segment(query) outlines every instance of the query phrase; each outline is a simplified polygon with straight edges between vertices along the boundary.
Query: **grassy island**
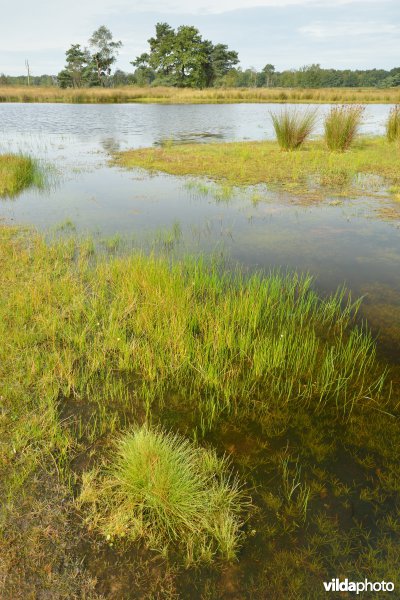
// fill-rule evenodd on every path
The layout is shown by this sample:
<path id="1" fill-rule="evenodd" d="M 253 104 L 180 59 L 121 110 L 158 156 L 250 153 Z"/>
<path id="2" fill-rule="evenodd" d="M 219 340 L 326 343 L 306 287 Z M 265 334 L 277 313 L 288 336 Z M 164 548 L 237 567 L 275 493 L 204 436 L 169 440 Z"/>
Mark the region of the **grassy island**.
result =
<path id="1" fill-rule="evenodd" d="M 377 175 L 393 186 L 398 186 L 400 182 L 400 149 L 390 144 L 382 137 L 358 139 L 348 152 L 330 152 L 322 140 L 315 140 L 307 142 L 296 151 L 283 152 L 275 141 L 174 145 L 172 141 L 163 147 L 132 150 L 119 153 L 114 160 L 123 167 L 137 167 L 179 175 L 204 176 L 233 185 L 252 185 L 264 183 L 281 187 L 296 192 L 306 192 L 310 187 L 344 189 L 354 186 L 357 175 Z"/>

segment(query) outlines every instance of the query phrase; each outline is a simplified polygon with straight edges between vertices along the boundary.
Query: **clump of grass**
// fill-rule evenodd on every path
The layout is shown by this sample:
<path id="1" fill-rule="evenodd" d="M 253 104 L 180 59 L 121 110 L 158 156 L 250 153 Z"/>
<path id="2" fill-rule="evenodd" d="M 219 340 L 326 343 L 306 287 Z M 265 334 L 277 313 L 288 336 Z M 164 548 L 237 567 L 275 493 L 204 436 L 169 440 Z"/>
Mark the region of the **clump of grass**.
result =
<path id="1" fill-rule="evenodd" d="M 90 504 L 89 519 L 109 540 L 124 538 L 131 541 L 142 539 L 148 547 L 167 555 L 172 547 L 178 550 L 188 564 L 199 561 L 210 561 L 214 555 L 219 555 L 228 560 L 235 558 L 241 535 L 241 514 L 245 505 L 237 477 L 232 476 L 226 458 L 218 458 L 214 450 L 207 450 L 195 445 L 179 435 L 152 428 L 145 425 L 123 435 L 117 442 L 115 455 L 102 471 L 92 471 L 84 476 L 80 504 Z"/>
<path id="2" fill-rule="evenodd" d="M 293 150 L 299 148 L 312 133 L 316 123 L 317 114 L 315 110 L 307 110 L 303 112 L 286 108 L 279 113 L 270 113 L 273 125 L 279 146 L 286 151 Z"/>
<path id="3" fill-rule="evenodd" d="M 36 163 L 32 158 L 20 155 L 4 154 L 0 156 L 0 197 L 12 197 L 16 195 L 24 189 L 32 185 L 36 185 L 40 186 L 42 182 L 40 173 Z"/>
<path id="4" fill-rule="evenodd" d="M 386 135 L 389 142 L 400 141 L 400 103 L 391 108 L 386 125 Z"/>
<path id="5" fill-rule="evenodd" d="M 343 105 L 332 107 L 325 119 L 324 124 L 325 140 L 329 150 L 343 152 L 349 148 L 353 142 L 358 132 L 362 119 L 363 113 L 366 107 L 359 105 Z"/>

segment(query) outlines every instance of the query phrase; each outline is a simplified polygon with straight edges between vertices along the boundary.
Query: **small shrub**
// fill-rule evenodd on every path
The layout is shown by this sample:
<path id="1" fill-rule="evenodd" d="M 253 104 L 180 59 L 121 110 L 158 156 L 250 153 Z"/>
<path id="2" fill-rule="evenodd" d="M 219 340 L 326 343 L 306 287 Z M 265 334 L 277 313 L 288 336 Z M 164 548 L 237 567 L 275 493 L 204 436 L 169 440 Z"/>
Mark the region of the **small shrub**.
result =
<path id="1" fill-rule="evenodd" d="M 352 143 L 359 129 L 365 107 L 360 105 L 343 105 L 332 107 L 325 119 L 324 126 L 326 144 L 330 150 L 342 152 L 348 149 Z"/>
<path id="2" fill-rule="evenodd" d="M 389 142 L 400 141 L 400 105 L 395 105 L 397 106 L 392 107 L 389 113 L 388 119 L 386 125 L 386 135 Z"/>
<path id="3" fill-rule="evenodd" d="M 271 113 L 272 122 L 279 146 L 286 151 L 293 150 L 301 146 L 304 141 L 311 135 L 316 123 L 317 114 L 315 110 L 308 110 L 304 112 L 300 112 L 296 110 L 286 108 L 279 113 Z"/>
<path id="4" fill-rule="evenodd" d="M 166 555 L 170 549 L 176 549 L 188 564 L 199 561 L 209 561 L 216 553 L 226 559 L 234 559 L 241 536 L 240 529 L 242 522 L 240 516 L 244 503 L 238 480 L 231 473 L 226 459 L 217 457 L 216 452 L 196 446 L 180 436 L 143 426 L 125 434 L 118 440 L 115 455 L 103 470 L 93 471 L 85 475 L 79 503 L 91 505 L 88 520 L 102 532 L 106 539 L 124 538 L 130 540 L 142 539 L 148 547 Z"/>

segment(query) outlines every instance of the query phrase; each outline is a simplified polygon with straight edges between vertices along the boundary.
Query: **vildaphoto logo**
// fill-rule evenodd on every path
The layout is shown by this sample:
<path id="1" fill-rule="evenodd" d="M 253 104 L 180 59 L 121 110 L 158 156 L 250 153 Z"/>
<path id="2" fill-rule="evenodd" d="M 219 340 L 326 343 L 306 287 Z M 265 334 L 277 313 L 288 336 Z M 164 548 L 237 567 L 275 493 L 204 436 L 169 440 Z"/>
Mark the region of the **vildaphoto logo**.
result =
<path id="1" fill-rule="evenodd" d="M 378 592 L 385 591 L 390 592 L 394 591 L 394 583 L 382 581 L 378 582 L 371 582 L 366 579 L 363 581 L 358 582 L 350 581 L 347 578 L 341 581 L 337 578 L 327 582 L 323 582 L 324 587 L 326 592 L 338 592 L 345 591 L 354 592 L 357 594 L 367 591 Z"/>

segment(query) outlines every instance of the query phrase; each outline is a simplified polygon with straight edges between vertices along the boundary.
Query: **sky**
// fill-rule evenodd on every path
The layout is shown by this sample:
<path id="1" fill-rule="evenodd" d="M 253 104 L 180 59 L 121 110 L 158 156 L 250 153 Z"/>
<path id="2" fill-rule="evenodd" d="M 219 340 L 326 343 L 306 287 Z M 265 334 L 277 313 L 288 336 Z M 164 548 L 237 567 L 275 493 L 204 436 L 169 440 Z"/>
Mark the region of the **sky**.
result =
<path id="1" fill-rule="evenodd" d="M 25 73 L 25 59 L 29 60 L 32 75 L 57 74 L 65 64 L 65 52 L 73 42 L 85 46 L 91 34 L 102 24 L 111 30 L 115 39 L 124 42 L 115 67 L 132 72 L 131 60 L 148 49 L 147 39 L 153 36 L 156 22 L 168 22 L 173 28 L 183 24 L 197 26 L 204 38 L 216 43 L 227 43 L 230 49 L 238 51 L 242 68 L 253 67 L 260 70 L 268 62 L 280 70 L 318 63 L 323 67 L 342 68 L 392 68 L 400 65 L 400 0 L 246 0 L 126 0 L 1 0 L 4 5 L 1 11 L 0 32 L 0 74 L 17 75 Z"/>

